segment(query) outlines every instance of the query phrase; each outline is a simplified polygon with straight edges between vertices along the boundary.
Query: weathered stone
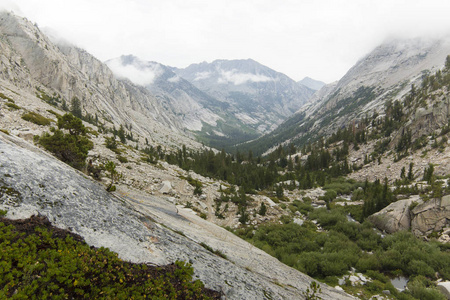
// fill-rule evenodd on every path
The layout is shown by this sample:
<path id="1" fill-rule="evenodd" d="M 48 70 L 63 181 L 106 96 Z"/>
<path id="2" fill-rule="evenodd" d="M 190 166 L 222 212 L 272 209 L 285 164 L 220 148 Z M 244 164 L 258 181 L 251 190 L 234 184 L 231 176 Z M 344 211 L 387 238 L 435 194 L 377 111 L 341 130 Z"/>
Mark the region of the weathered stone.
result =
<path id="1" fill-rule="evenodd" d="M 437 288 L 448 298 L 446 299 L 450 299 L 450 281 L 444 281 L 446 282 L 441 282 L 437 284 Z"/>
<path id="2" fill-rule="evenodd" d="M 372 215 L 368 218 L 376 227 L 388 233 L 393 233 L 402 230 L 409 230 L 411 223 L 410 212 L 409 208 L 412 203 L 420 201 L 417 195 L 408 199 L 404 200 L 400 200 L 392 203 L 380 211 Z"/>
<path id="3" fill-rule="evenodd" d="M 172 192 L 172 186 L 170 181 L 163 181 L 159 188 L 159 192 L 163 194 L 168 194 Z"/>
<path id="4" fill-rule="evenodd" d="M 424 203 L 415 207 L 412 211 L 411 231 L 417 236 L 422 236 L 427 235 L 433 232 L 438 232 L 450 224 L 450 205 L 448 207 L 449 197 L 445 196 L 441 199 L 431 199 Z"/>
<path id="5" fill-rule="evenodd" d="M 294 223 L 299 225 L 303 225 L 304 222 L 305 221 L 299 218 L 294 218 L 293 221 Z"/>
<path id="6" fill-rule="evenodd" d="M 450 209 L 450 195 L 446 195 L 442 197 L 441 202 L 441 207 L 448 209 Z"/>

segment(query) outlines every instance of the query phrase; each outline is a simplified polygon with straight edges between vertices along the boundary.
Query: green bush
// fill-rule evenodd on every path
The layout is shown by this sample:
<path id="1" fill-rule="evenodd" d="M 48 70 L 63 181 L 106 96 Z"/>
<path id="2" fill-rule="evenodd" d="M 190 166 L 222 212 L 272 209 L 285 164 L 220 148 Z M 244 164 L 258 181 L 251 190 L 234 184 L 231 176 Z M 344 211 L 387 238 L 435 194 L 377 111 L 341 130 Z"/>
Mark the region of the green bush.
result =
<path id="1" fill-rule="evenodd" d="M 435 288 L 431 284 L 429 280 L 422 276 L 418 276 L 410 281 L 407 285 L 409 292 L 414 298 L 422 300 L 446 300 L 446 297 Z"/>
<path id="2" fill-rule="evenodd" d="M 11 98 L 7 96 L 2 93 L 0 93 L 0 98 L 2 98 L 9 101 L 13 103 L 14 102 L 12 98 L 11 100 Z"/>
<path id="3" fill-rule="evenodd" d="M 135 264 L 123 261 L 114 253 L 105 248 L 98 248 L 90 247 L 82 241 L 80 237 L 59 229 L 52 228 L 48 221 L 34 216 L 28 226 L 19 222 L 17 227 L 14 222 L 6 219 L 0 219 L 0 289 L 0 298 L 26 299 L 30 298 L 45 299 L 140 299 L 147 297 L 161 299 L 207 299 L 211 296 L 218 299 L 220 294 L 204 288 L 203 283 L 198 280 L 192 281 L 193 270 L 190 265 L 183 262 L 177 262 L 171 265 L 159 267 L 153 267 L 143 264 Z"/>
<path id="4" fill-rule="evenodd" d="M 12 109 L 17 110 L 21 108 L 20 106 L 16 105 L 17 104 L 10 102 L 5 103 L 6 106 Z"/>
<path id="5" fill-rule="evenodd" d="M 127 163 L 128 161 L 129 160 L 125 157 L 121 155 L 118 155 L 117 158 L 119 161 L 119 162 L 123 163 Z"/>
<path id="6" fill-rule="evenodd" d="M 55 122 L 53 120 L 45 117 L 35 112 L 29 112 L 22 115 L 22 119 L 33 123 L 38 125 L 45 126 L 49 125 L 53 122 Z"/>
<path id="7" fill-rule="evenodd" d="M 108 149 L 113 150 L 117 149 L 117 142 L 114 137 L 105 137 L 105 145 Z"/>
<path id="8" fill-rule="evenodd" d="M 58 128 L 60 129 L 51 128 L 52 134 L 45 132 L 38 140 L 39 144 L 49 151 L 55 154 L 57 158 L 77 169 L 82 169 L 85 165 L 85 161 L 89 150 L 93 149 L 93 142 L 85 135 L 86 131 L 81 121 L 71 114 L 67 114 L 58 119 Z M 70 133 L 65 133 L 62 129 L 66 129 Z"/>

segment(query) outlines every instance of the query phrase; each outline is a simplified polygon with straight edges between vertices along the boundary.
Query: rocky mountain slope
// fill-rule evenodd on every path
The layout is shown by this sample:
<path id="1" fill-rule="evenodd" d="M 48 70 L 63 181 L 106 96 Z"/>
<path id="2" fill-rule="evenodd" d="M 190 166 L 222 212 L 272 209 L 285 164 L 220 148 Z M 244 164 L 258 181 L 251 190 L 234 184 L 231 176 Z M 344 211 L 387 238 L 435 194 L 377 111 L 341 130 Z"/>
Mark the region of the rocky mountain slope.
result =
<path id="1" fill-rule="evenodd" d="M 220 102 L 201 91 L 184 79 L 173 72 L 171 68 L 155 62 L 145 62 L 131 55 L 127 55 L 114 59 L 109 60 L 105 62 L 118 78 L 126 78 L 137 84 L 144 86 L 158 99 L 166 104 L 173 114 L 181 118 L 182 128 L 192 131 L 201 131 L 203 126 L 203 122 L 211 126 L 217 126 L 217 120 L 222 117 L 212 111 L 220 108 Z"/>
<path id="2" fill-rule="evenodd" d="M 357 124 L 366 116 L 372 116 L 375 111 L 379 114 L 384 114 L 384 104 L 388 101 L 394 101 L 402 98 L 411 88 L 412 84 L 420 85 L 422 76 L 428 72 L 434 71 L 442 67 L 450 50 L 450 43 L 447 39 L 437 40 L 419 38 L 410 40 L 394 40 L 379 46 L 359 61 L 346 74 L 343 78 L 336 83 L 325 86 L 311 98 L 309 102 L 273 132 L 248 145 L 247 147 L 258 147 L 262 152 L 278 144 L 292 142 L 301 145 L 309 141 L 316 141 L 319 137 L 329 135 L 339 129 L 353 124 Z"/>
<path id="3" fill-rule="evenodd" d="M 108 128 L 131 125 L 135 134 L 141 137 L 141 142 L 146 136 L 151 142 L 173 148 L 178 147 L 180 142 L 193 147 L 200 147 L 178 129 L 182 128 L 177 118 L 169 111 L 147 90 L 130 82 L 118 81 L 108 67 L 85 51 L 67 44 L 55 45 L 37 27 L 27 20 L 6 12 L 0 12 L 0 46 L 2 50 L 0 60 L 1 71 L 0 78 L 32 94 L 36 94 L 48 102 L 62 108 L 64 102 L 69 106 L 72 99 L 76 98 L 80 100 L 83 114 L 87 115 L 96 116 L 101 124 Z"/>
<path id="4" fill-rule="evenodd" d="M 376 278 L 372 275 L 360 287 L 344 280 L 361 267 L 355 260 L 374 254 L 381 260 L 385 256 L 379 247 L 384 237 L 368 224 L 355 223 L 375 212 L 368 204 L 375 203 L 369 193 L 375 193 L 395 204 L 412 195 L 399 210 L 406 214 L 413 213 L 409 223 L 403 216 L 389 221 L 399 228 L 408 223 L 416 235 L 426 238 L 439 237 L 448 242 L 448 195 L 448 178 L 450 157 L 448 153 L 450 57 L 444 69 L 436 73 L 418 72 L 419 66 L 433 66 L 434 58 L 447 51 L 443 43 L 406 43 L 380 51 L 386 55 L 370 55 L 341 82 L 326 86 L 317 93 L 306 108 L 275 131 L 270 142 L 291 141 L 293 136 L 304 142 L 340 129 L 340 135 L 296 153 L 295 147 L 286 152 L 281 147 L 270 160 L 244 155 L 228 156 L 224 153 L 189 151 L 200 147 L 179 130 L 192 122 L 184 115 L 176 115 L 172 106 L 181 105 L 201 95 L 205 105 L 210 101 L 226 103 L 218 98 L 213 99 L 169 68 L 156 63 L 137 63 L 143 73 L 137 73 L 142 81 L 138 86 L 127 80 L 116 80 L 107 67 L 85 52 L 64 44 L 54 45 L 34 26 L 25 20 L 7 14 L 0 16 L 0 155 L 0 209 L 7 209 L 9 218 L 21 218 L 36 214 L 47 216 L 52 223 L 80 234 L 91 245 L 109 247 L 126 260 L 164 264 L 179 259 L 192 262 L 197 276 L 210 288 L 223 292 L 227 299 L 264 298 L 306 299 L 312 279 L 280 262 L 255 247 L 261 247 L 282 261 L 317 278 L 329 278 L 328 284 L 340 284 L 334 289 L 322 284 L 321 299 L 347 299 L 351 297 L 337 290 L 343 288 L 361 298 L 391 289 L 389 285 L 376 286 L 368 283 Z M 87 154 L 88 167 L 80 173 L 31 144 L 42 140 L 42 133 L 51 131 L 67 110 L 63 105 L 75 97 L 80 99 L 86 135 L 93 147 Z M 325 223 L 321 214 L 334 214 L 344 228 L 363 229 L 373 235 L 373 248 L 360 248 L 355 241 L 338 234 Z M 241 82 L 267 83 L 270 75 L 232 72 L 219 72 L 228 85 L 241 86 L 243 92 L 251 89 Z M 305 234 L 319 236 L 317 245 L 304 252 L 295 251 L 310 243 Z M 271 227 L 281 231 L 268 245 L 260 243 L 272 236 L 263 232 Z M 336 245 L 340 256 L 328 245 L 333 239 L 346 243 Z M 113 193 L 106 193 L 104 186 L 112 183 L 118 189 Z M 281 242 L 298 243 L 286 249 L 276 249 Z M 255 244 L 249 244 L 216 224 L 225 227 Z M 431 164 L 435 175 L 421 182 Z M 430 274 L 430 280 L 448 278 L 447 273 L 436 279 L 436 267 Z M 381 217 L 381 223 L 392 215 L 389 206 Z M 193 118 L 205 117 L 205 110 L 200 114 L 187 110 Z M 351 264 L 337 266 L 344 260 L 336 257 L 352 258 Z M 107 166 L 114 163 L 117 173 L 115 179 Z M 135 63 L 134 57 L 122 57 L 125 63 Z M 303 235 L 294 241 L 286 232 Z M 374 179 L 389 177 L 384 186 Z M 391 269 L 374 269 L 388 276 Z M 303 266 L 311 255 L 318 258 Z M 404 175 L 409 163 L 411 176 Z M 122 125 L 120 133 L 110 129 Z M 414 276 L 420 273 L 409 270 L 407 274 Z M 387 182 L 394 185 L 390 194 Z M 337 176 L 346 176 L 357 180 L 348 180 Z M 443 66 L 445 57 L 436 65 Z M 362 83 L 351 79 L 361 77 Z M 379 86 L 373 77 L 381 79 Z"/>
<path id="5" fill-rule="evenodd" d="M 1 167 L 0 188 L 0 208 L 8 211 L 7 217 L 17 219 L 39 214 L 45 216 L 55 225 L 81 235 L 88 244 L 98 247 L 106 247 L 118 253 L 120 258 L 134 262 L 144 262 L 156 264 L 164 264 L 178 260 L 191 261 L 195 270 L 195 277 L 200 279 L 210 288 L 223 292 L 227 299 L 302 298 L 312 279 L 293 269 L 288 267 L 269 255 L 240 239 L 231 233 L 196 216 L 192 212 L 159 197 L 155 197 L 135 189 L 124 187 L 115 195 L 107 193 L 102 186 L 35 147 L 19 138 L 0 133 L 0 163 Z M 329 287 L 322 285 L 321 299 L 353 299 L 344 293 Z M 206 245 L 222 254 L 220 256 L 210 251 Z"/>
<path id="6" fill-rule="evenodd" d="M 54 45 L 33 25 L 26 20 L 4 12 L 0 17 L 1 76 L 0 81 L 0 167 L 0 207 L 8 211 L 7 218 L 24 218 L 36 214 L 44 215 L 55 225 L 80 234 L 90 245 L 108 247 L 122 258 L 130 261 L 163 264 L 179 259 L 192 262 L 197 277 L 205 282 L 207 286 L 222 292 L 228 299 L 303 298 L 312 279 L 282 263 L 227 231 L 199 217 L 190 209 L 175 205 L 199 200 L 181 177 L 199 177 L 163 162 L 156 164 L 147 162 L 143 153 L 136 149 L 142 147 L 144 137 L 148 137 L 152 146 L 161 145 L 168 150 L 185 142 L 191 149 L 199 146 L 169 127 L 178 127 L 165 113 L 165 108 L 153 99 L 148 91 L 127 81 L 117 81 L 108 68 L 84 51 L 65 45 Z M 83 115 L 98 115 L 98 125 L 86 123 L 94 147 L 89 153 L 89 158 L 97 167 L 111 160 L 116 163 L 120 177 L 115 196 L 106 192 L 103 186 L 29 143 L 56 124 L 56 117 L 65 113 L 62 107 L 74 97 L 80 99 Z M 113 135 L 106 128 L 122 125 L 127 128 L 133 127 L 133 133 L 138 136 L 137 146 L 121 144 L 119 151 L 114 152 L 105 147 L 106 138 Z M 211 206 L 220 184 L 205 178 L 205 200 L 209 200 L 204 211 L 214 214 Z M 352 299 L 347 294 L 322 284 L 321 296 L 325 299 Z M 179 182 L 182 187 L 167 190 L 160 186 L 162 179 Z M 35 115 L 46 124 L 37 124 L 22 117 L 27 114 Z M 104 182 L 109 179 L 99 177 Z M 267 209 L 276 211 L 276 207 Z"/>

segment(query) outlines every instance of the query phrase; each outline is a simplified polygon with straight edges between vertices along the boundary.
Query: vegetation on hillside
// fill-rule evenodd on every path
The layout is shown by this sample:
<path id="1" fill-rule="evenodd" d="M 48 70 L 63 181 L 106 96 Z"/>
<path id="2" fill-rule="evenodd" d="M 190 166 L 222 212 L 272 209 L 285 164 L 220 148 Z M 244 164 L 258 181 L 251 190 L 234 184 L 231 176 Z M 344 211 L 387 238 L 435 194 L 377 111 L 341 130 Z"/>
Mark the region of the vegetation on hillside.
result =
<path id="1" fill-rule="evenodd" d="M 39 144 L 52 153 L 59 159 L 75 168 L 80 169 L 84 168 L 87 156 L 89 150 L 93 148 L 93 144 L 87 135 L 87 131 L 81 120 L 70 113 L 58 117 L 57 128 L 52 127 L 50 130 L 52 134 L 46 132 L 41 135 L 38 139 Z"/>
<path id="2" fill-rule="evenodd" d="M 51 226 L 47 219 L 39 217 L 34 217 L 26 220 L 11 220 L 0 217 L 0 286 L 0 298 L 23 299 L 30 297 L 38 299 L 187 299 L 220 299 L 220 293 L 205 288 L 200 280 L 192 281 L 193 270 L 190 265 L 183 262 L 177 262 L 171 265 L 156 267 L 143 264 L 135 264 L 123 261 L 114 253 L 105 248 L 94 248 L 85 244 L 81 237 Z"/>
<path id="3" fill-rule="evenodd" d="M 306 221 L 302 226 L 295 224 L 289 219 L 284 218 L 285 224 L 270 224 L 257 227 L 249 226 L 236 230 L 235 233 L 285 263 L 317 279 L 332 285 L 337 285 L 338 279 L 347 274 L 352 267 L 373 279 L 364 287 L 360 287 L 362 293 L 368 298 L 372 295 L 379 294 L 384 290 L 388 290 L 398 299 L 445 299 L 436 289 L 432 281 L 436 279 L 436 273 L 444 280 L 450 280 L 450 246 L 433 241 L 427 242 L 418 239 L 409 232 L 400 232 L 383 238 L 380 234 L 373 230 L 372 224 L 365 222 L 361 224 L 347 220 L 347 213 L 344 208 L 338 207 L 328 210 L 324 208 L 316 209 L 308 208 L 302 203 L 294 201 L 294 205 L 290 207 L 293 211 L 309 211 L 308 219 L 317 221 L 317 225 L 310 221 Z M 390 282 L 389 277 L 393 277 L 403 275 L 409 277 L 410 281 L 409 285 L 410 289 L 401 293 L 394 288 Z M 348 281 L 343 287 L 350 292 L 356 291 Z M 325 230 L 319 231 L 317 226 Z"/>

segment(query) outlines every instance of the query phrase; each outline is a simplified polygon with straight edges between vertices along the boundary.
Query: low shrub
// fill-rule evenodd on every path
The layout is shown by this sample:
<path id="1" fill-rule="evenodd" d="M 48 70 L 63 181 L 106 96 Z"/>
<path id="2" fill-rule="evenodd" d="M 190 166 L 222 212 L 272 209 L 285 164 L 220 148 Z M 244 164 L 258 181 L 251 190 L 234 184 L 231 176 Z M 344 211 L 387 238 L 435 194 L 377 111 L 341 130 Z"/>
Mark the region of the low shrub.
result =
<path id="1" fill-rule="evenodd" d="M 31 219 L 14 221 L 0 218 L 0 246 L 1 250 L 0 287 L 0 298 L 28 299 L 26 298 L 47 299 L 142 299 L 147 297 L 161 299 L 220 299 L 220 294 L 204 288 L 203 284 L 200 280 L 193 281 L 193 270 L 190 265 L 183 262 L 177 262 L 171 265 L 155 267 L 144 264 L 135 264 L 123 261 L 114 253 L 105 248 L 94 248 L 85 244 L 81 237 L 60 229 L 52 228 L 48 220 L 38 217 L 32 217 Z"/>
<path id="2" fill-rule="evenodd" d="M 9 102 L 5 103 L 6 106 L 10 108 L 15 110 L 19 110 L 21 107 L 17 105 L 16 104 L 11 102 Z"/>
<path id="3" fill-rule="evenodd" d="M 125 157 L 121 155 L 118 155 L 117 158 L 119 161 L 119 162 L 123 163 L 127 163 L 128 161 L 129 160 Z"/>
<path id="4" fill-rule="evenodd" d="M 33 123 L 42 126 L 47 126 L 51 124 L 54 120 L 47 118 L 35 112 L 29 112 L 22 115 L 22 119 Z"/>

